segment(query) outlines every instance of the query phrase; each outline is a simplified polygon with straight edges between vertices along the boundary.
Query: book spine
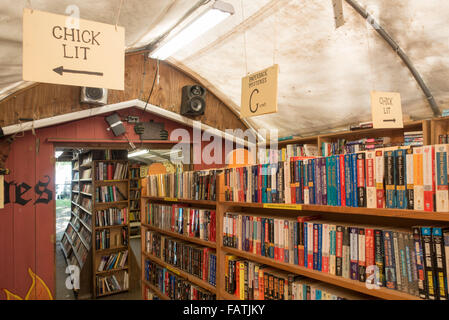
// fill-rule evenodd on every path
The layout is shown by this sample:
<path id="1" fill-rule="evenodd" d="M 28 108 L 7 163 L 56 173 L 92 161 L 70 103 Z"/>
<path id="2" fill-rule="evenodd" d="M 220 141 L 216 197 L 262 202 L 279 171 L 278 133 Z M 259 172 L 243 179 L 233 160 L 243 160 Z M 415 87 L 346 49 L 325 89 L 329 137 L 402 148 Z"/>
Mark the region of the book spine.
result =
<path id="1" fill-rule="evenodd" d="M 346 196 L 345 202 L 347 207 L 352 207 L 352 203 L 351 186 L 351 178 L 352 174 L 351 167 L 350 162 L 351 164 L 351 158 L 350 154 L 349 154 L 344 155 L 345 162 L 344 160 L 345 166 L 345 198 Z"/>
<path id="2" fill-rule="evenodd" d="M 421 239 L 423 252 L 424 262 L 424 268 L 426 280 L 427 298 L 434 301 L 437 297 L 437 286 L 434 268 L 434 255 L 432 241 L 432 227 L 421 227 Z"/>
<path id="3" fill-rule="evenodd" d="M 390 289 L 397 289 L 396 283 L 395 258 L 394 254 L 393 241 L 393 235 L 391 231 L 383 231 L 384 253 L 384 260 L 385 266 L 384 264 L 385 276 L 385 286 Z"/>
<path id="4" fill-rule="evenodd" d="M 335 173 L 336 178 L 336 182 L 335 186 L 336 190 L 336 201 L 335 205 L 340 206 L 341 206 L 341 184 L 340 165 L 340 157 L 341 156 L 337 155 L 335 157 L 335 169 L 336 175 Z"/>
<path id="5" fill-rule="evenodd" d="M 351 183 L 352 185 L 351 191 L 352 199 L 352 203 L 353 207 L 358 207 L 358 186 L 357 167 L 357 154 L 353 153 L 355 154 L 351 154 L 352 177 L 352 179 Z"/>
<path id="6" fill-rule="evenodd" d="M 385 206 L 384 189 L 384 170 L 385 172 L 384 159 L 383 150 L 376 150 L 375 153 L 375 175 L 376 197 L 376 207 L 379 208 L 384 208 Z"/>
<path id="7" fill-rule="evenodd" d="M 408 148 L 406 151 L 406 162 L 405 160 L 406 168 L 406 187 L 407 209 L 409 209 L 413 210 L 414 208 L 414 173 L 413 152 L 413 148 Z"/>
<path id="8" fill-rule="evenodd" d="M 375 173 L 375 151 L 367 151 L 366 154 L 366 206 L 369 208 L 376 208 L 376 196 Z"/>
<path id="9" fill-rule="evenodd" d="M 357 153 L 357 199 L 358 207 L 366 207 L 366 197 L 365 176 L 365 152 L 359 152 L 361 153 Z"/>
<path id="10" fill-rule="evenodd" d="M 304 170 L 302 171 L 303 173 L 304 188 L 303 192 L 304 204 L 310 204 L 310 200 L 309 183 L 309 160 L 304 160 L 303 163 Z"/>
<path id="11" fill-rule="evenodd" d="M 423 146 L 423 173 L 424 195 L 424 211 L 434 211 L 434 207 L 435 201 L 434 202 L 435 192 L 435 179 L 434 175 L 435 171 L 435 167 L 434 163 L 435 161 L 434 146 Z"/>
<path id="12" fill-rule="evenodd" d="M 323 229 L 322 224 L 318 224 L 318 249 L 317 260 L 318 258 L 317 269 L 318 271 L 322 271 L 322 239 Z"/>
<path id="13" fill-rule="evenodd" d="M 366 276 L 365 275 L 367 281 L 369 279 L 371 284 L 374 284 L 374 280 L 375 276 L 374 272 L 375 262 L 375 255 L 374 234 L 374 230 L 370 228 L 366 228 L 365 231 L 365 260 L 366 270 L 365 268 Z"/>
<path id="14" fill-rule="evenodd" d="M 330 225 L 329 228 L 330 234 L 329 232 L 330 242 L 330 251 L 329 255 L 330 259 L 329 264 L 329 274 L 334 275 L 336 274 L 336 225 Z"/>
<path id="15" fill-rule="evenodd" d="M 322 244 L 323 242 L 322 259 L 322 272 L 327 273 L 329 273 L 329 264 L 330 244 L 330 237 L 329 224 L 323 224 L 323 239 Z"/>
<path id="16" fill-rule="evenodd" d="M 396 194 L 395 171 L 395 155 L 394 151 L 385 151 L 385 181 L 386 203 L 386 208 L 396 208 Z"/>
<path id="17" fill-rule="evenodd" d="M 319 224 L 315 223 L 313 225 L 313 268 L 314 270 L 318 270 L 318 247 L 319 243 L 318 238 L 319 233 L 318 230 L 318 225 Z"/>
<path id="18" fill-rule="evenodd" d="M 442 228 L 438 227 L 432 227 L 432 238 L 434 257 L 434 268 L 435 272 L 436 284 L 435 286 L 437 295 L 435 296 L 440 300 L 448 300 L 447 283 L 445 261 L 445 252 Z"/>
<path id="19" fill-rule="evenodd" d="M 344 227 L 343 228 L 343 237 L 342 258 L 342 276 L 345 278 L 349 279 L 350 277 L 350 228 L 346 226 Z"/>
<path id="20" fill-rule="evenodd" d="M 436 184 L 436 212 L 449 212 L 449 202 L 448 179 L 448 174 L 447 170 L 449 150 L 449 145 L 446 144 L 442 145 L 435 145 L 435 162 Z"/>
<path id="21" fill-rule="evenodd" d="M 328 204 L 327 199 L 328 198 L 327 193 L 327 178 L 326 161 L 326 157 L 325 159 L 324 157 L 320 159 L 321 165 L 321 182 L 322 198 L 322 202 L 321 200 L 322 205 L 326 205 Z"/>
<path id="22" fill-rule="evenodd" d="M 366 281 L 366 252 L 365 229 L 363 228 L 359 228 L 358 231 L 358 279 L 361 283 Z"/>
<path id="23" fill-rule="evenodd" d="M 396 163 L 395 161 L 396 183 L 396 198 L 397 208 L 402 209 L 407 209 L 406 188 L 406 162 L 405 164 L 406 158 L 406 149 L 399 149 L 395 151 Z"/>
<path id="24" fill-rule="evenodd" d="M 405 292 L 409 292 L 409 287 L 408 278 L 406 250 L 405 243 L 405 236 L 403 232 L 398 232 L 398 243 L 399 259 L 399 263 L 398 263 L 400 271 L 401 283 L 401 291 Z"/>
<path id="25" fill-rule="evenodd" d="M 424 210 L 424 197 L 423 174 L 423 147 L 414 147 L 413 150 L 413 174 L 414 188 L 413 186 L 414 194 L 414 210 Z"/>
<path id="26" fill-rule="evenodd" d="M 309 222 L 308 224 L 307 222 L 307 238 L 308 236 L 307 243 L 307 267 L 310 269 L 315 269 L 313 268 L 314 264 L 314 254 L 313 256 L 314 250 L 314 230 L 313 226 L 314 224 Z"/>
<path id="27" fill-rule="evenodd" d="M 403 287 L 401 271 L 401 261 L 399 243 L 399 234 L 397 231 L 393 231 L 392 234 L 393 245 L 391 246 L 393 247 L 394 261 L 395 262 L 394 269 L 396 273 L 396 289 L 400 291 L 403 291 Z"/>
<path id="28" fill-rule="evenodd" d="M 358 280 L 358 229 L 355 227 L 350 227 L 350 278 L 353 280 Z"/>
<path id="29" fill-rule="evenodd" d="M 377 268 L 375 270 L 376 275 L 375 278 L 379 287 L 381 287 L 385 286 L 384 259 L 384 247 L 383 234 L 382 230 L 378 229 L 374 230 L 374 236 L 375 258 L 375 264 Z"/>
<path id="30" fill-rule="evenodd" d="M 345 162 L 345 157 L 343 154 L 339 156 L 340 169 L 339 167 L 340 173 L 340 180 L 341 194 L 340 199 L 341 197 L 341 206 L 344 207 L 346 206 L 346 181 Z"/>
<path id="31" fill-rule="evenodd" d="M 336 275 L 338 276 L 342 276 L 343 274 L 343 260 L 342 262 L 343 256 L 343 231 L 344 227 L 342 226 L 336 226 Z"/>

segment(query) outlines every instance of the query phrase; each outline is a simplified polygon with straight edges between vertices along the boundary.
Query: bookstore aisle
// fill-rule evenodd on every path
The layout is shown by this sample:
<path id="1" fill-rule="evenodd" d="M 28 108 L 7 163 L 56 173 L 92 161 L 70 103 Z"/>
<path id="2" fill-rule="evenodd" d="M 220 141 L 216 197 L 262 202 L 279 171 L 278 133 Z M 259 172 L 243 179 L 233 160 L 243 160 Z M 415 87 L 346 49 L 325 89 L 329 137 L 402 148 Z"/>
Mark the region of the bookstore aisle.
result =
<path id="1" fill-rule="evenodd" d="M 309 305 L 312 311 L 351 312 L 353 305 L 371 305 L 365 310 L 381 311 L 384 303 L 391 303 L 394 310 L 431 310 L 449 298 L 449 0 L 295 0 L 140 0 L 0 1 L 0 300 L 60 300 L 59 304 L 92 303 L 96 311 L 112 311 L 114 320 L 122 310 L 133 316 L 136 311 L 150 317 L 162 310 L 169 319 L 262 317 L 268 313 L 281 317 L 289 306 L 297 313 Z M 68 306 L 78 318 L 88 314 Z M 328 309 L 322 301 L 334 301 Z"/>

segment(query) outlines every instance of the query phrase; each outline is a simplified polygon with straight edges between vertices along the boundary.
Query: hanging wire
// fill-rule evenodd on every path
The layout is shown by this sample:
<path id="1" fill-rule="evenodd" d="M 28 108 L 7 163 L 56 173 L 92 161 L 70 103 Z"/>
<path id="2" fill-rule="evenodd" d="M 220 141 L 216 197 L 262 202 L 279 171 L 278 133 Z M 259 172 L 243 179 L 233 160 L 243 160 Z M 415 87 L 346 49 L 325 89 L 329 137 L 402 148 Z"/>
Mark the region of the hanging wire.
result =
<path id="1" fill-rule="evenodd" d="M 115 29 L 117 32 L 117 27 L 119 19 L 122 6 L 124 0 L 121 0 L 120 3 L 117 14 L 116 19 L 115 25 Z"/>
<path id="2" fill-rule="evenodd" d="M 245 28 L 243 33 L 244 41 L 244 55 L 245 71 L 246 76 L 248 73 L 248 68 L 247 51 L 247 47 L 246 30 Z M 243 0 L 241 0 L 241 4 L 242 18 L 242 24 L 245 20 L 244 15 L 244 11 Z"/>
<path id="3" fill-rule="evenodd" d="M 368 21 L 365 21 L 366 38 L 367 42 L 368 54 L 369 63 L 370 73 L 369 81 L 371 82 L 371 89 L 374 90 L 375 90 L 374 72 L 374 68 L 372 58 L 372 53 L 370 41 L 371 33 L 371 28 L 367 25 L 369 24 Z"/>
<path id="4" fill-rule="evenodd" d="M 278 10 L 276 10 L 274 14 L 274 19 L 273 17 L 274 23 L 274 34 L 273 51 L 273 65 L 277 64 L 276 63 L 276 60 L 278 36 Z"/>

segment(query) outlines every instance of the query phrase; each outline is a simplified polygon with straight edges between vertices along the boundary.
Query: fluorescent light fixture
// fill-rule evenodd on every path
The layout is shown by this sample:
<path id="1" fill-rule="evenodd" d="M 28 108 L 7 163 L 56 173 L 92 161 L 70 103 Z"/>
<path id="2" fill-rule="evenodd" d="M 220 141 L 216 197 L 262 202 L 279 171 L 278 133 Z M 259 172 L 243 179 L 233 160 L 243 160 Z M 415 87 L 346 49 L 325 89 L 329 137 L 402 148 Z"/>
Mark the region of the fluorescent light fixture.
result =
<path id="1" fill-rule="evenodd" d="M 146 149 L 142 149 L 144 150 L 139 150 L 128 154 L 128 158 L 135 157 L 140 155 L 147 154 L 148 152 L 148 150 Z"/>
<path id="2" fill-rule="evenodd" d="M 194 40 L 215 26 L 234 13 L 234 9 L 231 4 L 218 0 L 216 0 L 212 6 L 170 40 L 163 44 L 153 52 L 149 56 L 154 59 L 164 60 L 180 49 Z"/>
<path id="3" fill-rule="evenodd" d="M 55 158 L 59 158 L 63 153 L 63 151 L 55 151 Z"/>

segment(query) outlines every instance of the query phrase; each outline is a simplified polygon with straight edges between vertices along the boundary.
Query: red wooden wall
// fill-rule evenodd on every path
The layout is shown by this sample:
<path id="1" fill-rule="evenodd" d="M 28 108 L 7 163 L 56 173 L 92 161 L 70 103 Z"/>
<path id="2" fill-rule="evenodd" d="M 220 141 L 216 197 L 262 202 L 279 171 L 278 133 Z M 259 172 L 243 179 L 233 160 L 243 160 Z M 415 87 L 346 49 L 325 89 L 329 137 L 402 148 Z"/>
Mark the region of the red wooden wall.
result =
<path id="1" fill-rule="evenodd" d="M 5 289 L 21 298 L 25 298 L 32 284 L 32 279 L 29 273 L 29 269 L 42 279 L 50 291 L 54 299 L 55 291 L 55 200 L 55 185 L 54 146 L 46 140 L 50 138 L 69 139 L 123 140 L 123 137 L 114 137 L 112 133 L 106 130 L 108 126 L 103 115 L 36 130 L 34 135 L 29 131 L 21 137 L 17 136 L 11 147 L 11 152 L 5 166 L 10 169 L 11 173 L 5 177 L 5 195 L 9 200 L 4 209 L 0 209 L 0 300 L 7 297 Z M 150 114 L 144 114 L 140 109 L 130 108 L 119 112 L 121 116 L 132 115 L 139 115 L 142 121 L 148 121 L 152 119 L 156 122 L 164 122 L 166 130 L 170 133 L 174 129 L 182 127 L 178 124 Z M 126 124 L 129 140 L 139 139 L 132 127 Z M 195 164 L 195 169 L 218 167 L 224 167 L 220 164 L 216 165 Z M 33 294 L 40 298 L 47 298 L 39 288 L 35 288 Z M 225 154 L 223 145 L 223 159 L 225 159 Z M 203 148 L 208 142 L 202 142 Z M 191 132 L 190 128 L 183 127 Z"/>

